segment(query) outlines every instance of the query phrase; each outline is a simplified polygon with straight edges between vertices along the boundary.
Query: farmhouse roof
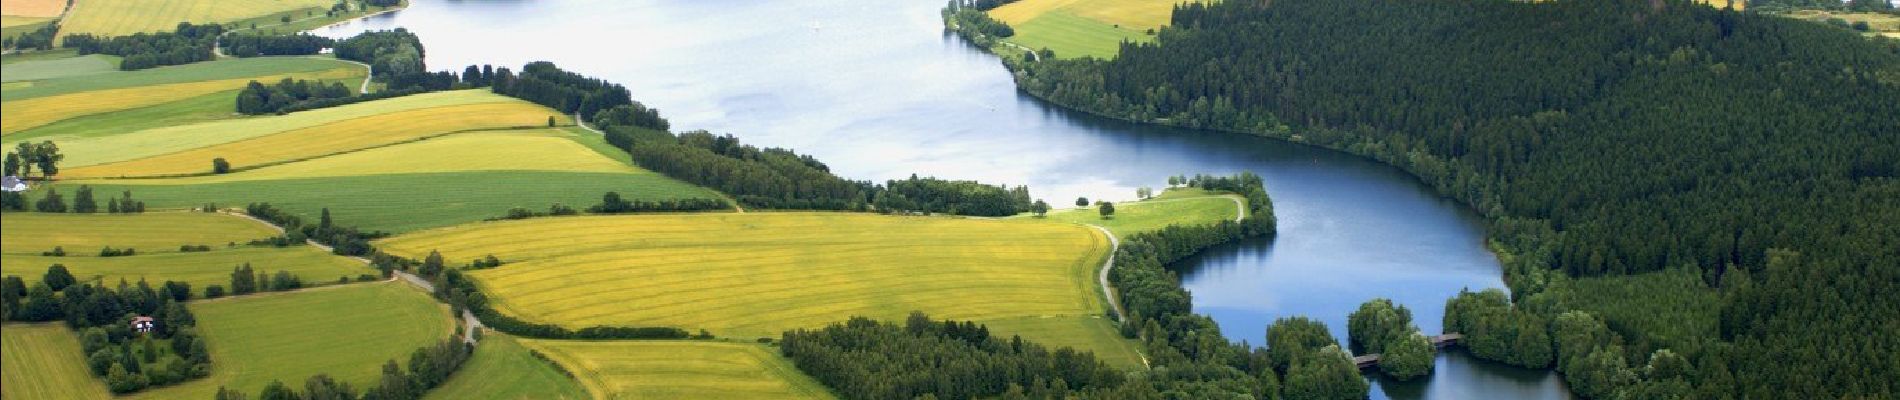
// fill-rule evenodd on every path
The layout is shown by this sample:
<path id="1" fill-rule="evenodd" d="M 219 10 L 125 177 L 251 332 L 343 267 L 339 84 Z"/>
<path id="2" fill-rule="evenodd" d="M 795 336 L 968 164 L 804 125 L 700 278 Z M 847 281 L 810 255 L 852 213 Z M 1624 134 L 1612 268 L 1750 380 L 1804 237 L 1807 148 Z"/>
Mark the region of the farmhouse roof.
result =
<path id="1" fill-rule="evenodd" d="M 0 179 L 0 189 L 11 192 L 26 191 L 28 188 L 24 181 L 15 176 L 10 176 L 10 175 Z"/>

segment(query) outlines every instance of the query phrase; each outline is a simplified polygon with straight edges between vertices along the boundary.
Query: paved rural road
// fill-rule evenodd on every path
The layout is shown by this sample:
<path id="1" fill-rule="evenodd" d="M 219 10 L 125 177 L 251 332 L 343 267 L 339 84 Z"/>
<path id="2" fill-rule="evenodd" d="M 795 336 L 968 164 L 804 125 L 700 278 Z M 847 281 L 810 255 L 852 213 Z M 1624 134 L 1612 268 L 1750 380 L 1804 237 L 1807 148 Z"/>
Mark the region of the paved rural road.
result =
<path id="1" fill-rule="evenodd" d="M 1106 228 L 1098 225 L 1088 224 L 1101 232 L 1111 241 L 1111 251 L 1098 275 L 1098 279 L 1105 298 L 1121 323 L 1129 323 L 1122 306 L 1119 302 L 1114 288 L 1110 285 L 1108 277 L 1114 265 L 1115 258 L 1119 247 L 1119 240 L 1115 234 Z"/>

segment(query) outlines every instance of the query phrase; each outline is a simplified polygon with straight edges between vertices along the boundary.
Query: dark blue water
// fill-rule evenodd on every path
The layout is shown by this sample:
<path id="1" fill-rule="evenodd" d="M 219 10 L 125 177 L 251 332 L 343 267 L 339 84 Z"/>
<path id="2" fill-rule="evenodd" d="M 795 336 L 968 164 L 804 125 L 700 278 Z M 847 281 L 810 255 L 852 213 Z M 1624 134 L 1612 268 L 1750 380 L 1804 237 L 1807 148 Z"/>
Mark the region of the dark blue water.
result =
<path id="1" fill-rule="evenodd" d="M 1412 308 L 1423 330 L 1437 333 L 1445 300 L 1462 288 L 1502 287 L 1499 265 L 1482 246 L 1483 228 L 1473 216 L 1394 168 L 1337 152 L 1240 135 L 1180 130 L 1110 121 L 1056 108 L 1019 93 L 995 57 L 943 33 L 938 14 L 941 1 L 820 0 L 791 2 L 689 1 L 477 1 L 413 0 L 410 9 L 318 32 L 334 36 L 401 26 L 418 32 L 424 39 L 431 68 L 459 70 L 470 62 L 515 66 L 540 59 L 627 85 L 637 99 L 662 110 L 676 128 L 735 134 L 750 143 L 793 148 L 817 156 L 842 175 L 859 179 L 894 179 L 914 173 L 1030 186 L 1034 195 L 1061 205 L 1076 197 L 1128 199 L 1142 186 L 1160 187 L 1173 174 L 1254 172 L 1262 175 L 1276 204 L 1280 237 L 1222 246 L 1192 259 L 1184 279 L 1198 311 L 1213 316 L 1230 339 L 1263 343 L 1265 325 L 1277 317 L 1304 315 L 1326 321 L 1343 343 L 1346 315 L 1367 299 L 1384 296 Z M 1388 383 L 1374 376 L 1374 398 L 1415 399 L 1514 398 L 1568 398 L 1555 374 L 1498 366 L 1454 352 L 1439 357 L 1437 373 L 1422 382 Z"/>

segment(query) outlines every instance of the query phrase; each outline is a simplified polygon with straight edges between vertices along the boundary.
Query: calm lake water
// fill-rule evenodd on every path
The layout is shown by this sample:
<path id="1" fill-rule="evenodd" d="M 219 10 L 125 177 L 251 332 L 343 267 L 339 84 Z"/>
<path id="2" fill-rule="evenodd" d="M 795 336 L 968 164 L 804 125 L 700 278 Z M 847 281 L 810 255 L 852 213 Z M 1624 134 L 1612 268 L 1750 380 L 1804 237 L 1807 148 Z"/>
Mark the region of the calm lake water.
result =
<path id="1" fill-rule="evenodd" d="M 1444 301 L 1462 289 L 1501 287 L 1500 266 L 1482 246 L 1482 227 L 1473 215 L 1394 168 L 1340 153 L 1260 138 L 1128 124 L 1065 111 L 1019 93 L 995 57 L 942 32 L 937 1 L 812 0 L 791 2 L 681 1 L 473 1 L 413 0 L 409 9 L 317 32 L 342 37 L 368 29 L 404 27 L 422 35 L 431 69 L 459 69 L 473 63 L 515 66 L 539 59 L 627 85 L 637 100 L 662 110 L 677 130 L 698 129 L 734 134 L 753 144 L 792 148 L 818 157 L 842 175 L 856 179 L 895 179 L 915 174 L 1030 186 L 1034 196 L 1069 205 L 1077 196 L 1115 200 L 1133 198 L 1137 186 L 1160 187 L 1173 174 L 1254 172 L 1263 176 L 1279 216 L 1280 237 L 1217 247 L 1190 261 L 1192 272 L 1184 277 L 1198 312 L 1213 315 L 1229 338 L 1262 344 L 1265 326 L 1275 318 L 1301 314 L 1325 321 L 1343 343 L 1347 315 L 1366 299 L 1388 297 L 1411 308 L 1424 331 L 1438 333 Z M 1421 382 L 1387 383 L 1374 376 L 1373 398 L 1412 399 L 1514 398 L 1569 399 L 1556 374 L 1516 369 L 1477 360 L 1456 351 L 1439 356 L 1436 373 Z"/>

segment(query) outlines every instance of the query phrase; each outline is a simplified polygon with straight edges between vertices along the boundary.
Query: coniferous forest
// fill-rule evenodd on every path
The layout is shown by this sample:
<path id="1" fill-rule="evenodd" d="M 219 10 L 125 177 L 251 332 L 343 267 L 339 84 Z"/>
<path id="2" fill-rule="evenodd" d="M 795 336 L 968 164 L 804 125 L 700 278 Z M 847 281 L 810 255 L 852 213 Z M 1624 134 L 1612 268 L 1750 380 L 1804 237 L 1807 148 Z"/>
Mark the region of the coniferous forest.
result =
<path id="1" fill-rule="evenodd" d="M 1009 61 L 1023 90 L 1063 105 L 1122 119 L 1261 134 L 1348 151 L 1399 166 L 1490 218 L 1493 245 L 1504 254 L 1514 310 L 1496 313 L 1527 322 L 1498 322 L 1530 329 L 1578 308 L 1602 317 L 1621 353 L 1592 358 L 1627 375 L 1662 357 L 1685 357 L 1700 373 L 1675 378 L 1708 398 L 1825 398 L 1883 396 L 1898 392 L 1900 339 L 1888 333 L 1900 312 L 1900 109 L 1900 45 L 1889 39 L 1869 39 L 1837 27 L 1671 1 L 1521 2 L 1483 1 L 1278 0 L 1181 5 L 1154 43 L 1124 44 L 1116 60 Z M 1693 290 L 1642 294 L 1660 300 L 1710 295 L 1720 299 L 1719 313 L 1673 315 L 1668 307 L 1618 309 L 1539 295 L 1577 292 L 1577 282 L 1640 274 L 1635 281 L 1685 272 L 1701 278 Z M 1712 321 L 1720 328 L 1686 337 L 1659 332 L 1644 319 Z M 1552 364 L 1549 354 L 1490 357 L 1532 366 Z M 1642 379 L 1610 379 L 1635 396 Z"/>

